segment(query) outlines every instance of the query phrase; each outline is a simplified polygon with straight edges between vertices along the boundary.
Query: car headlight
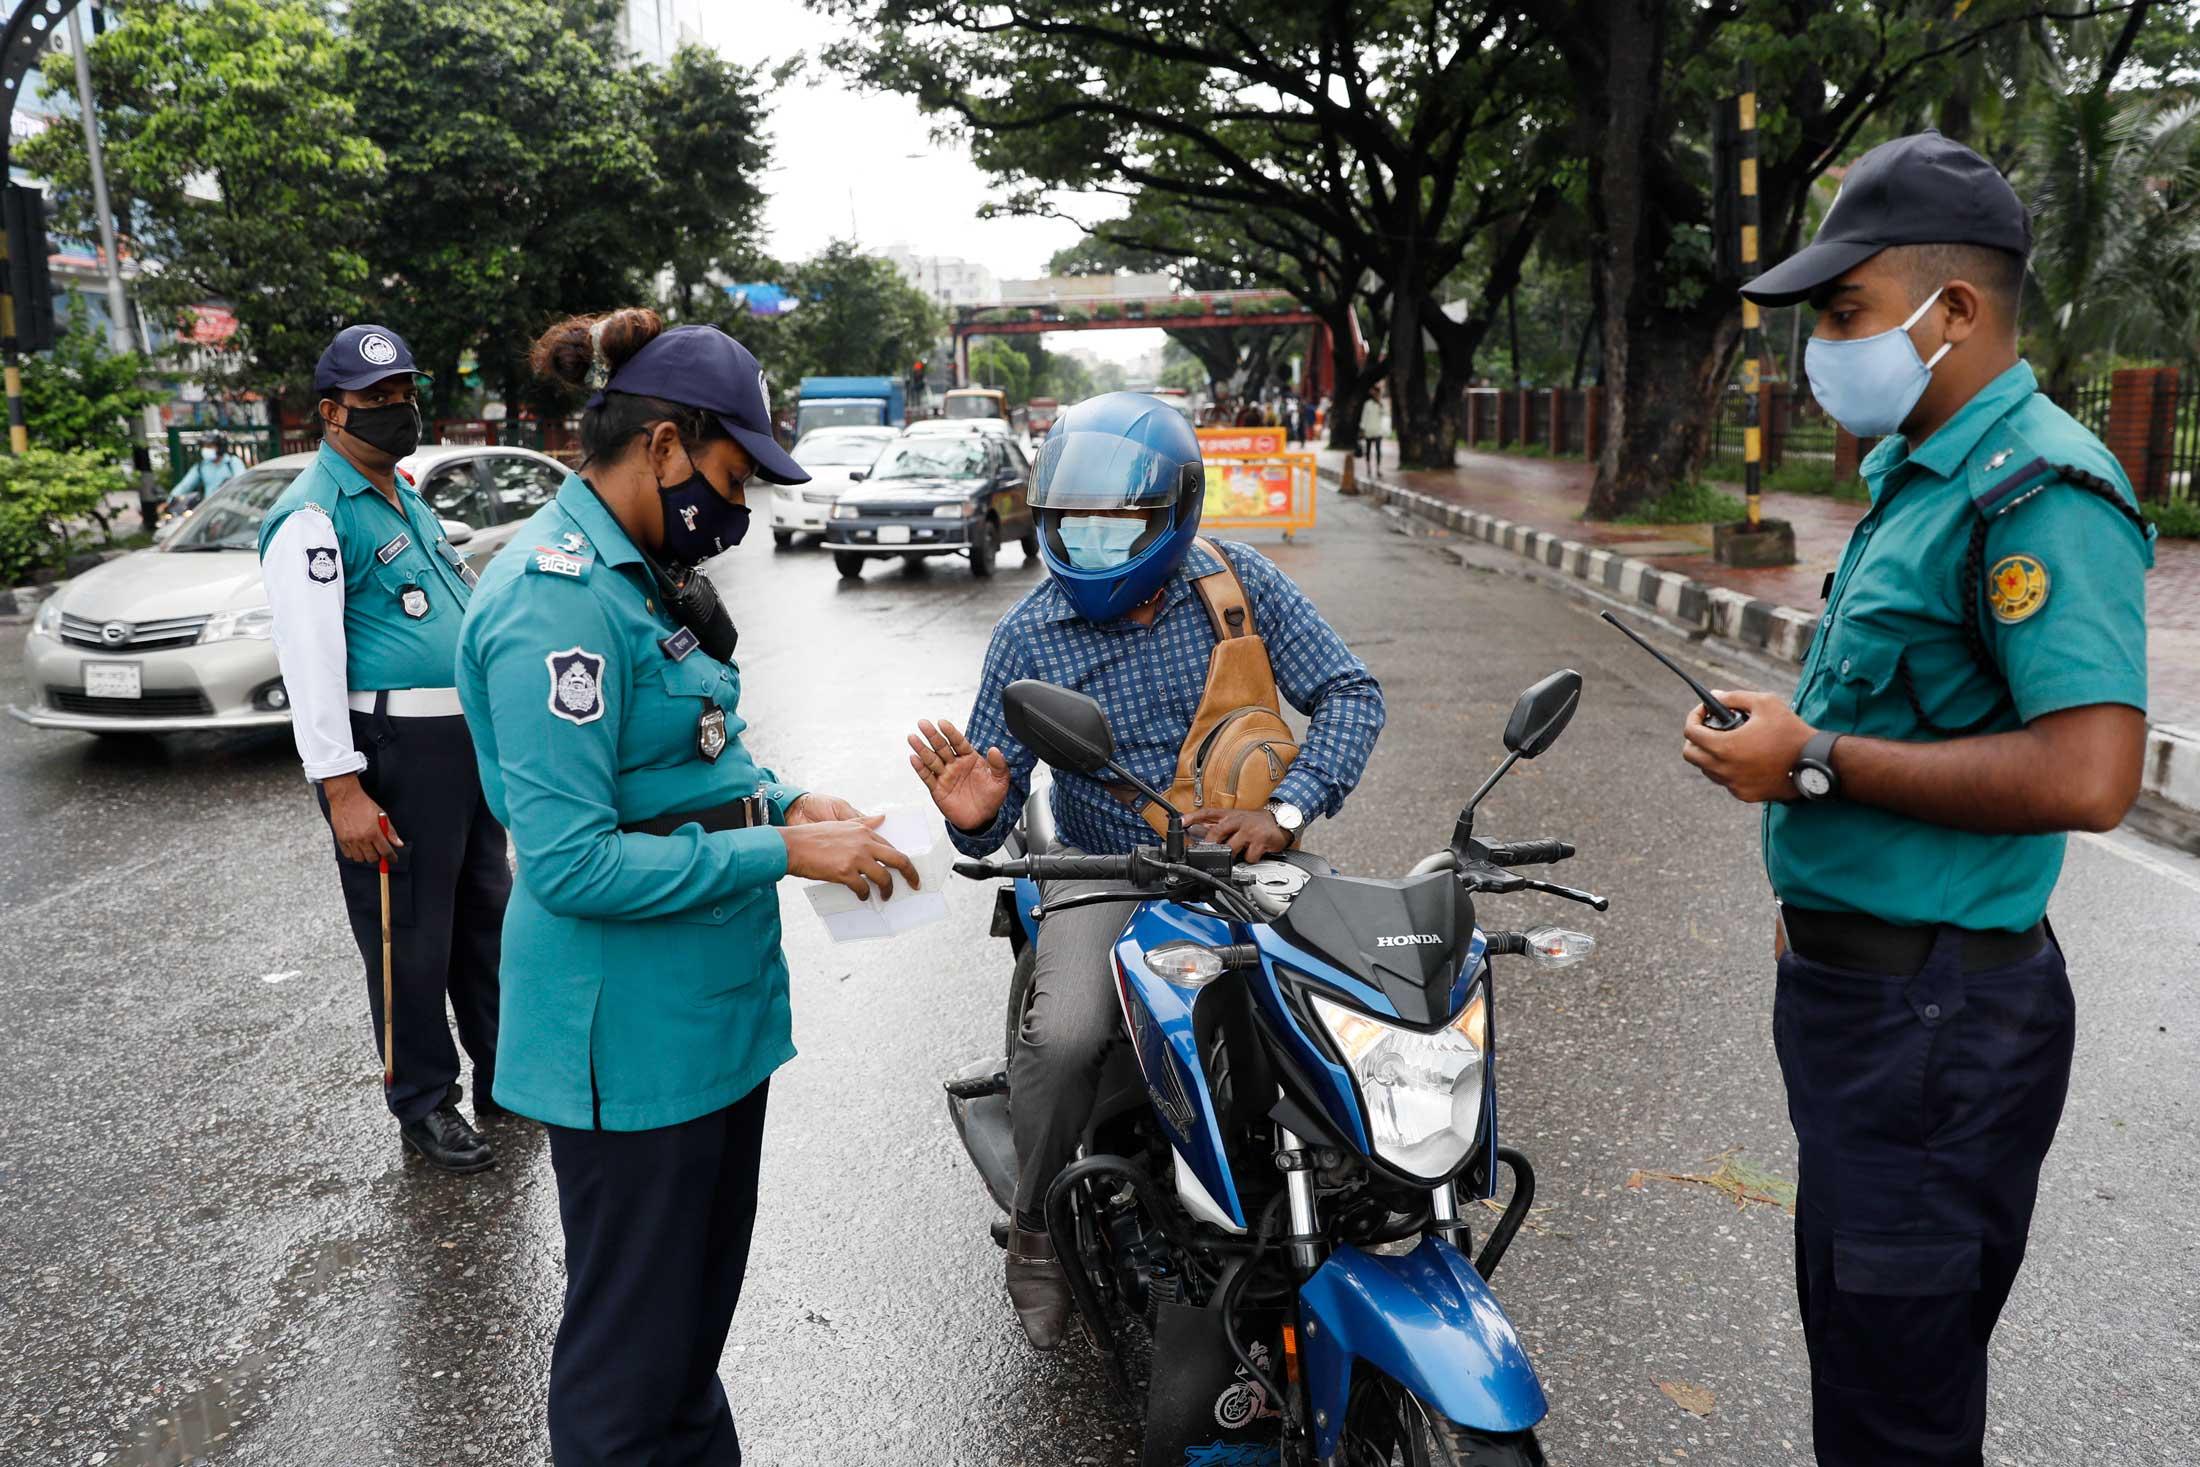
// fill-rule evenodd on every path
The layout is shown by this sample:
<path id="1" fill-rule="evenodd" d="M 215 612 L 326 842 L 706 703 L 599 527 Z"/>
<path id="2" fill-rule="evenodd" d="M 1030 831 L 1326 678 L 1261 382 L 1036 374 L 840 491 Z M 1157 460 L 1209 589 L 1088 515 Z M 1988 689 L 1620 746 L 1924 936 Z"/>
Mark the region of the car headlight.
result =
<path id="1" fill-rule="evenodd" d="M 854 519 L 860 517 L 856 506 L 842 504 L 836 504 L 831 511 L 831 519 Z"/>
<path id="2" fill-rule="evenodd" d="M 271 607 L 261 607 L 242 610 L 218 612 L 209 618 L 198 639 L 203 644 L 235 639 L 267 640 L 271 638 L 273 617 Z"/>
<path id="3" fill-rule="evenodd" d="M 61 620 L 61 613 L 57 596 L 49 596 L 40 602 L 33 623 L 34 633 L 52 636 L 57 635 Z"/>
<path id="4" fill-rule="evenodd" d="M 959 519 L 966 516 L 969 508 L 964 504 L 945 504 L 935 507 L 931 513 L 933 518 L 946 518 Z"/>
<path id="5" fill-rule="evenodd" d="M 1457 1018 L 1432 1034 L 1396 1026 L 1311 994 L 1313 1009 L 1346 1059 L 1369 1116 L 1374 1151 L 1380 1158 L 1412 1176 L 1436 1179 L 1454 1170 L 1474 1143 L 1480 1122 L 1488 1035 L 1488 1007 L 1484 989 L 1477 983 Z"/>

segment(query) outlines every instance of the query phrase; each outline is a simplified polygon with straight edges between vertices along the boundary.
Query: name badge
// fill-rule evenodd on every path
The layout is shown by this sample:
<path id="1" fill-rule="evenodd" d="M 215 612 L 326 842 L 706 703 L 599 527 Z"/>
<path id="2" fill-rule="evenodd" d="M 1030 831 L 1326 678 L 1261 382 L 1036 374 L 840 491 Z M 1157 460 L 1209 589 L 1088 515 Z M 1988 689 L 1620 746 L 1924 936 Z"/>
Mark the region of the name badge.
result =
<path id="1" fill-rule="evenodd" d="M 400 532 L 397 536 L 376 551 L 376 557 L 381 564 L 388 565 L 400 554 L 410 547 L 412 543 L 408 532 Z"/>
<path id="2" fill-rule="evenodd" d="M 672 661 L 679 662 L 696 649 L 699 643 L 698 635 L 690 628 L 683 627 L 672 635 L 660 640 L 660 648 Z"/>
<path id="3" fill-rule="evenodd" d="M 697 733 L 697 747 L 699 753 L 706 762 L 714 762 L 724 753 L 727 743 L 726 715 L 722 708 L 712 707 L 699 717 Z"/>

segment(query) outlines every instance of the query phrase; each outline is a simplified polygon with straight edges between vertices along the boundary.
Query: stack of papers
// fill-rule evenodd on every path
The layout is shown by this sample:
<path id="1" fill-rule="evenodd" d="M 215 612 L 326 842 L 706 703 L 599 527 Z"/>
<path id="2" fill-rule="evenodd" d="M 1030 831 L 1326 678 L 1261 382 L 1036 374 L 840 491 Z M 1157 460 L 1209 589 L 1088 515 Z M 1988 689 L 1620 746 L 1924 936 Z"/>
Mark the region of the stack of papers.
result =
<path id="1" fill-rule="evenodd" d="M 898 811 L 888 813 L 878 832 L 881 837 L 910 857 L 923 886 L 913 891 L 899 872 L 894 872 L 891 894 L 859 898 L 846 887 L 830 882 L 811 883 L 806 893 L 835 943 L 883 938 L 946 920 L 945 886 L 951 877 L 952 854 L 936 814 Z"/>

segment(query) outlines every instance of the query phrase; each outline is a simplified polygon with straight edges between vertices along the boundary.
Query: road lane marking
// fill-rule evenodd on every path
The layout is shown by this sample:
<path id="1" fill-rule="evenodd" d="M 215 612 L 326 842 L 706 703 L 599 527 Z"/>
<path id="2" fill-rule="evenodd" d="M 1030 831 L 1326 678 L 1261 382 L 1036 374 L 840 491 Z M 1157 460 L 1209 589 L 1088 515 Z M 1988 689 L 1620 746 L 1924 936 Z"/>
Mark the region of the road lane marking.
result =
<path id="1" fill-rule="evenodd" d="M 2103 833 L 2089 832 L 2075 832 L 2077 838 L 2114 854 L 2149 872 L 2182 886 L 2196 893 L 2200 893 L 2200 878 L 2150 853 L 2118 841 Z"/>

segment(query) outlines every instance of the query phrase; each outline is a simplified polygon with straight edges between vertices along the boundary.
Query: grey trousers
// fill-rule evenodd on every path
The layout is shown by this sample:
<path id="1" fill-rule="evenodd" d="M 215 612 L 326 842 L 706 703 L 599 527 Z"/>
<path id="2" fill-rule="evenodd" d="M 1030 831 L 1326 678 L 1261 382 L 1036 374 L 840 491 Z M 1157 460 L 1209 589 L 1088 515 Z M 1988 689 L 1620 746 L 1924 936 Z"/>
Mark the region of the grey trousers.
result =
<path id="1" fill-rule="evenodd" d="M 1101 1064 L 1120 1029 L 1120 1010 L 1110 953 L 1136 906 L 1128 901 L 1099 904 L 1049 916 L 1040 927 L 1030 997 L 1010 1066 L 1011 1121 L 1018 1166 L 1015 1206 L 1018 1227 L 1043 1232 L 1046 1191 L 1058 1173 L 1074 1158 L 1096 1101 Z M 1048 904 L 1068 896 L 1130 888 L 1126 883 L 1083 881 L 1045 883 L 1041 896 Z M 1075 854 L 1065 845 L 1055 854 Z"/>

